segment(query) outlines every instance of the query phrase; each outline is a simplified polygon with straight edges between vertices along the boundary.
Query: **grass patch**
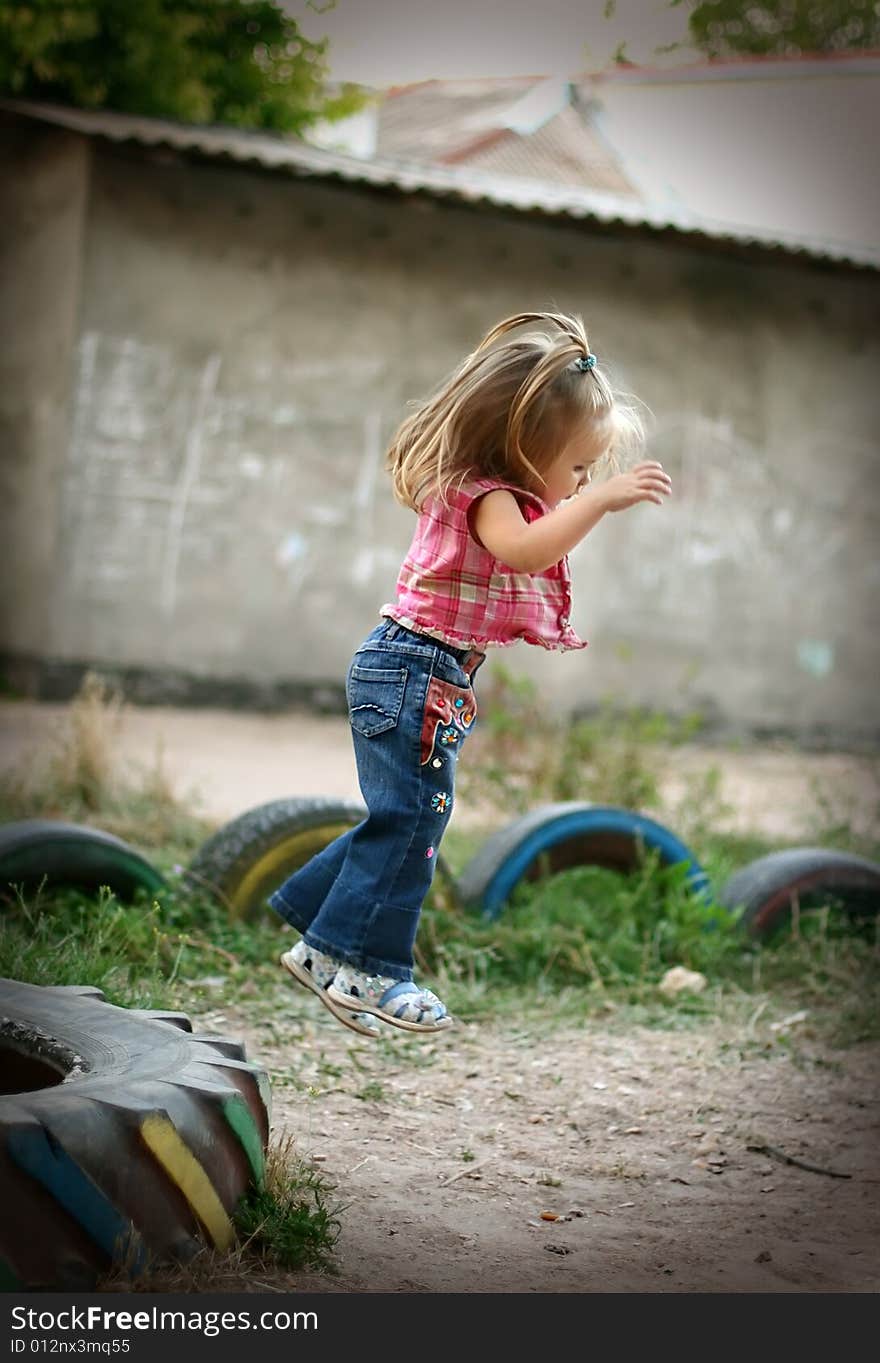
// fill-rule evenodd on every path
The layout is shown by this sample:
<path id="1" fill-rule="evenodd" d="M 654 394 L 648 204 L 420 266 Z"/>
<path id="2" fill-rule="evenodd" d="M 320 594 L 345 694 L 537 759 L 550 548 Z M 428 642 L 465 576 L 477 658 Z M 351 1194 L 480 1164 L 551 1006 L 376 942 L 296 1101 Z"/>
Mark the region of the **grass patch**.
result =
<path id="1" fill-rule="evenodd" d="M 808 1007 L 830 1041 L 842 1045 L 880 1037 L 880 918 L 857 919 L 833 901 L 820 901 L 763 943 L 744 938 L 734 915 L 720 905 L 689 890 L 684 867 L 662 867 L 655 856 L 627 877 L 598 867 L 575 867 L 547 879 L 520 885 L 496 921 L 488 921 L 463 910 L 448 897 L 436 892 L 423 911 L 417 946 L 418 965 L 459 1016 L 470 1018 L 548 1012 L 554 1025 L 590 1015 L 617 1014 L 641 1025 L 681 1027 L 717 1013 L 725 997 L 773 992 L 783 1008 Z M 669 1000 L 657 990 L 664 973 L 676 965 L 704 974 L 710 987 L 702 993 L 683 993 Z M 712 884 L 736 859 L 730 847 L 723 847 L 723 862 L 706 858 Z"/>
<path id="2" fill-rule="evenodd" d="M 298 1159 L 292 1138 L 286 1137 L 270 1149 L 267 1161 L 266 1186 L 260 1190 L 252 1190 L 235 1215 L 236 1227 L 243 1241 L 243 1252 L 259 1260 L 261 1266 L 292 1270 L 303 1269 L 327 1270 L 333 1267 L 333 1251 L 339 1235 L 341 1207 L 331 1203 L 329 1187 L 325 1179 Z"/>
<path id="3" fill-rule="evenodd" d="M 168 890 L 152 900 L 142 891 L 131 905 L 122 903 L 105 887 L 94 897 L 69 888 L 7 894 L 0 918 L 0 975 L 37 984 L 90 984 L 103 989 L 109 1001 L 125 1007 L 167 1007 L 198 1004 L 206 994 L 199 978 L 219 979 L 229 989 L 253 988 L 255 977 L 264 971 L 275 981 L 278 931 L 269 923 L 244 926 L 231 920 L 214 900 L 184 888 Z"/>
<path id="4" fill-rule="evenodd" d="M 716 973 L 745 948 L 730 912 L 690 891 L 686 881 L 687 867 L 661 867 L 656 857 L 648 857 L 640 870 L 626 876 L 594 866 L 576 867 L 543 880 L 521 883 L 497 919 L 488 922 L 436 894 L 424 909 L 420 926 L 419 963 L 424 972 L 468 985 L 508 985 L 537 990 L 579 987 L 598 992 L 640 990 L 657 982 L 664 971 L 675 965 Z"/>
<path id="5" fill-rule="evenodd" d="M 110 1002 L 123 1006 L 153 1008 L 166 1006 L 169 996 L 168 982 L 175 972 L 168 953 L 169 944 L 159 928 L 159 904 L 146 902 L 136 907 L 121 905 L 108 889 L 102 888 L 95 899 L 73 891 L 37 892 L 30 897 L 19 890 L 0 912 L 0 975 L 38 985 L 88 984 L 102 989 Z"/>

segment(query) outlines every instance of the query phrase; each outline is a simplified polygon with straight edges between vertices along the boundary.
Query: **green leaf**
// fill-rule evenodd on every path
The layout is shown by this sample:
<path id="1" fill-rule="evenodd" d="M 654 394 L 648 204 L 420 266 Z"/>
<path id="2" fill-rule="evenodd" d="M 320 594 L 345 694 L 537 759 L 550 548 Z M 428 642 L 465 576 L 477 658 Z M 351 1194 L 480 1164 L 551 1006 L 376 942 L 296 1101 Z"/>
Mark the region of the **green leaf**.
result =
<path id="1" fill-rule="evenodd" d="M 339 92 L 328 87 L 327 38 L 312 42 L 301 33 L 295 20 L 273 0 L 72 0 L 32 0 L 0 6 L 0 93 L 186 122 L 214 123 L 297 134 L 320 119 L 337 119 L 357 111 L 367 101 L 358 87 L 346 83 Z"/>

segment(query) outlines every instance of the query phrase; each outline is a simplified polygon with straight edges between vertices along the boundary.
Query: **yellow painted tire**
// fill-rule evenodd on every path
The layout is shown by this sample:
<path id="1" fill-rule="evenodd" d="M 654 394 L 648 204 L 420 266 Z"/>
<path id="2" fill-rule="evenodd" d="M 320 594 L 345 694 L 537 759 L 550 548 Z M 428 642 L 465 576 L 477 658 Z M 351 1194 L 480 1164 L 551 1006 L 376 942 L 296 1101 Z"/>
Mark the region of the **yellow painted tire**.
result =
<path id="1" fill-rule="evenodd" d="M 186 1015 L 120 1008 L 106 1003 L 100 991 L 86 987 L 42 987 L 0 978 L 0 1225 L 0 1289 L 88 1290 L 112 1265 L 123 1265 L 134 1276 L 152 1262 L 185 1260 L 204 1246 L 227 1250 L 234 1240 L 233 1215 L 243 1195 L 262 1184 L 269 1127 L 269 1085 L 265 1071 L 247 1061 L 244 1046 L 231 1038 L 195 1034 Z"/>
<path id="2" fill-rule="evenodd" d="M 317 798 L 290 798 L 269 802 L 246 812 L 219 829 L 199 850 L 188 868 L 189 881 L 209 890 L 224 903 L 233 918 L 253 919 L 266 909 L 266 899 L 285 879 L 336 838 L 361 821 L 367 812 L 362 806 Z"/>

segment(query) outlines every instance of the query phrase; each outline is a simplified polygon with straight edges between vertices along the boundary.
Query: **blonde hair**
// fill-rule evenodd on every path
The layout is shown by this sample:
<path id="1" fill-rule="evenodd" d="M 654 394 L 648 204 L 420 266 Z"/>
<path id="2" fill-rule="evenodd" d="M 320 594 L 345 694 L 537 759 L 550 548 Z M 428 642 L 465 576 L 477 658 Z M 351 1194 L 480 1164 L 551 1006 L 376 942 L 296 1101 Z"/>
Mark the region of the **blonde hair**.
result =
<path id="1" fill-rule="evenodd" d="M 400 424 L 386 456 L 397 500 L 417 512 L 425 497 L 436 494 L 445 501 L 450 488 L 461 485 L 471 477 L 497 477 L 540 495 L 544 472 L 583 425 L 611 425 L 607 462 L 617 467 L 624 448 L 640 446 L 645 432 L 637 408 L 624 402 L 598 364 L 586 371 L 575 364 L 590 354 L 587 334 L 581 316 L 549 312 L 530 312 L 507 317 L 488 332 L 476 348 L 429 399 L 423 402 Z M 496 343 L 509 333 L 534 323 L 552 328 Z"/>

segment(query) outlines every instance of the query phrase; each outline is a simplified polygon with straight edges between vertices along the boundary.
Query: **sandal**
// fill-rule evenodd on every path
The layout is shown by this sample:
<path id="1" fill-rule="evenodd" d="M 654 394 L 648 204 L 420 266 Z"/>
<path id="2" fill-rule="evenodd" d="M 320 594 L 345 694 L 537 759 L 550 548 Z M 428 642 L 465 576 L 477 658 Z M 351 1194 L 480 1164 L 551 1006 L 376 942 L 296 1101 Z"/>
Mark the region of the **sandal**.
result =
<path id="1" fill-rule="evenodd" d="M 415 1032 L 436 1032 L 448 1029 L 454 1023 L 442 1001 L 432 991 L 421 988 L 411 981 L 400 981 L 386 977 L 370 975 L 342 964 L 327 990 L 328 999 L 345 1009 L 359 1012 L 360 1017 L 371 1014 L 396 1027 Z"/>
<path id="2" fill-rule="evenodd" d="M 340 1007 L 329 998 L 329 990 L 341 963 L 300 941 L 295 947 L 281 955 L 280 961 L 293 977 L 317 995 L 333 1015 L 344 1025 L 363 1035 L 375 1038 L 381 1036 L 381 1029 L 368 1013 Z"/>

